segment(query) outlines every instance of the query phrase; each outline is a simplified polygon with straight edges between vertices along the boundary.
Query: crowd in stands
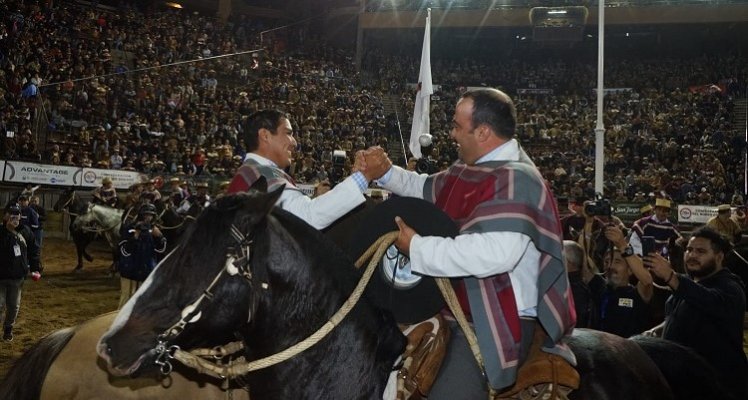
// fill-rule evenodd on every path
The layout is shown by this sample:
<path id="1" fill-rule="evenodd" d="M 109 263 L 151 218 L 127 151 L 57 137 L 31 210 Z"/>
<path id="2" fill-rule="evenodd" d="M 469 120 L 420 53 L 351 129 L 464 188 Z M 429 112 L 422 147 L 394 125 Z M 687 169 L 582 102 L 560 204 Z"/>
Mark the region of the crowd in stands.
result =
<path id="1" fill-rule="evenodd" d="M 198 14 L 171 12 L 144 14 L 132 8 L 111 11 L 64 3 L 0 2 L 3 18 L 0 28 L 0 132 L 13 132 L 2 139 L 2 158 L 39 161 L 47 163 L 143 171 L 151 176 L 175 174 L 230 177 L 246 154 L 238 138 L 241 117 L 255 110 L 276 107 L 292 115 L 299 146 L 292 172 L 298 181 L 313 183 L 336 176 L 330 153 L 336 149 L 347 150 L 351 159 L 354 150 L 399 141 L 397 125 L 385 114 L 384 97 L 398 97 L 402 133 L 408 135 L 415 90 L 406 84 L 415 80 L 419 66 L 417 58 L 371 51 L 364 64 L 376 79 L 365 82 L 355 68 L 352 52 L 333 48 L 301 28 L 259 41 L 264 21 L 241 17 L 224 23 Z M 678 203 L 709 204 L 742 202 L 745 139 L 732 127 L 734 99 L 746 81 L 746 62 L 737 56 L 705 57 L 689 60 L 663 59 L 607 63 L 606 86 L 627 89 L 606 95 L 606 195 L 619 202 L 640 200 L 652 193 L 664 192 Z M 432 101 L 431 125 L 436 144 L 433 155 L 441 168 L 456 159 L 456 150 L 449 136 L 453 103 L 466 86 L 500 86 L 516 99 L 520 121 L 518 137 L 560 197 L 593 197 L 595 102 L 595 65 L 581 61 L 520 59 L 503 61 L 433 59 L 433 77 L 440 87 Z M 259 49 L 264 51 L 162 67 L 167 64 Z M 521 94 L 520 89 L 548 90 L 541 93 Z"/>

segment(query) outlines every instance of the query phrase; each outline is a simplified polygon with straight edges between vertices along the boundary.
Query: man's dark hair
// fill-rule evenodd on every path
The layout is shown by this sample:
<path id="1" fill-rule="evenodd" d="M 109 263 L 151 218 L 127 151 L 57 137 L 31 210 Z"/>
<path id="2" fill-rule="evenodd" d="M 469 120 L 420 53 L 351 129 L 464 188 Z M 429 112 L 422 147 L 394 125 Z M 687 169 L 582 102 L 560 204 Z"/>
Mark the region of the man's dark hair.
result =
<path id="1" fill-rule="evenodd" d="M 250 152 L 258 149 L 259 143 L 258 133 L 260 129 L 266 129 L 275 135 L 277 127 L 280 125 L 281 120 L 285 118 L 288 119 L 287 113 L 277 110 L 262 110 L 252 114 L 242 122 L 243 134 L 243 139 L 247 147 L 246 150 Z"/>
<path id="2" fill-rule="evenodd" d="M 691 237 L 702 238 L 709 240 L 711 244 L 712 250 L 716 252 L 721 252 L 726 255 L 732 250 L 732 246 L 729 240 L 723 235 L 714 229 L 707 226 L 705 226 L 698 229 L 691 234 Z"/>
<path id="3" fill-rule="evenodd" d="M 486 88 L 469 91 L 463 94 L 462 98 L 470 98 L 474 101 L 472 118 L 473 130 L 482 124 L 490 126 L 498 136 L 507 139 L 513 138 L 516 128 L 517 113 L 516 108 L 512 100 L 505 94 L 495 89 Z"/>

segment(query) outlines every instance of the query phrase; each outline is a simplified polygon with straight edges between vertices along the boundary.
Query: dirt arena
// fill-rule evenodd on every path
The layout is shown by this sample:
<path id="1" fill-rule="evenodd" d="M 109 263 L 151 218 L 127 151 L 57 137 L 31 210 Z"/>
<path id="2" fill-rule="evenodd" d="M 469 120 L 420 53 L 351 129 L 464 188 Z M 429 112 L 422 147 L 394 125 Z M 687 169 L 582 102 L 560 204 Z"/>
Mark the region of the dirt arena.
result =
<path id="1" fill-rule="evenodd" d="M 94 262 L 84 262 L 84 270 L 78 273 L 72 272 L 76 264 L 74 244 L 66 240 L 46 238 L 44 243 L 43 260 L 45 270 L 42 279 L 37 282 L 27 280 L 24 285 L 21 307 L 14 331 L 15 338 L 11 343 L 0 341 L 0 377 L 4 376 L 14 361 L 43 336 L 55 330 L 74 325 L 93 317 L 116 309 L 119 298 L 119 277 L 108 276 L 111 257 L 104 242 L 97 242 L 89 246 L 89 252 L 94 258 Z M 748 354 L 748 329 L 745 334 L 744 348 Z"/>
<path id="2" fill-rule="evenodd" d="M 60 239 L 44 238 L 42 261 L 45 269 L 41 281 L 25 280 L 20 309 L 14 332 L 14 340 L 10 342 L 0 341 L 0 376 L 4 376 L 14 361 L 26 350 L 46 334 L 58 329 L 74 325 L 98 315 L 116 309 L 119 301 L 119 278 L 109 276 L 109 267 L 111 263 L 111 256 L 104 243 L 95 242 L 89 246 L 89 252 L 94 258 L 93 262 L 84 261 L 84 270 L 78 273 L 72 272 L 76 264 L 75 248 L 72 242 Z"/>

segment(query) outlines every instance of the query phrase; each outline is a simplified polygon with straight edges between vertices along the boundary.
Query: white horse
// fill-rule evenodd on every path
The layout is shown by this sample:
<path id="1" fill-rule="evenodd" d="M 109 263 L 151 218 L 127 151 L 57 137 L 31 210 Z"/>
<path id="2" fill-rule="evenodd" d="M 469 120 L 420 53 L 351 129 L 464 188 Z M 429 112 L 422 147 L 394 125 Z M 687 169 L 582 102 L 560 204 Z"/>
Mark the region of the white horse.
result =
<path id="1" fill-rule="evenodd" d="M 107 240 L 113 250 L 118 245 L 120 237 L 120 228 L 123 211 L 119 209 L 112 208 L 107 206 L 91 203 L 88 207 L 87 212 L 77 217 L 71 227 L 74 231 L 91 232 L 103 235 Z"/>

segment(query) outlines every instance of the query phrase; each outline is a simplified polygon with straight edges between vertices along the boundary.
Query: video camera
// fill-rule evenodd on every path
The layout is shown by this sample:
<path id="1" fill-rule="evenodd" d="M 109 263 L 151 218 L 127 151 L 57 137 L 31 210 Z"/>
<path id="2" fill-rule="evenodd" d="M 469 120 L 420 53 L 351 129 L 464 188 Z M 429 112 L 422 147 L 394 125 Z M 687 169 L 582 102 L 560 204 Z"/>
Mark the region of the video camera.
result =
<path id="1" fill-rule="evenodd" d="M 438 163 L 431 155 L 433 148 L 432 136 L 429 134 L 423 134 L 419 137 L 419 141 L 421 148 L 422 158 L 418 159 L 415 167 L 415 171 L 420 174 L 427 174 L 429 175 L 438 172 Z"/>
<path id="2" fill-rule="evenodd" d="M 610 217 L 612 214 L 612 209 L 611 204 L 609 199 L 604 199 L 601 195 L 597 195 L 595 200 L 585 204 L 584 211 L 587 216 L 603 216 Z"/>
<path id="3" fill-rule="evenodd" d="M 347 158 L 347 154 L 345 150 L 338 149 L 333 151 L 331 157 L 332 167 L 329 178 L 331 186 L 334 186 L 343 179 L 345 170 L 345 166 Z"/>

